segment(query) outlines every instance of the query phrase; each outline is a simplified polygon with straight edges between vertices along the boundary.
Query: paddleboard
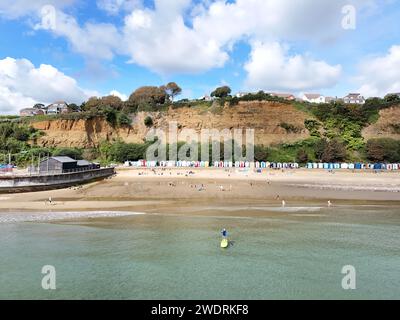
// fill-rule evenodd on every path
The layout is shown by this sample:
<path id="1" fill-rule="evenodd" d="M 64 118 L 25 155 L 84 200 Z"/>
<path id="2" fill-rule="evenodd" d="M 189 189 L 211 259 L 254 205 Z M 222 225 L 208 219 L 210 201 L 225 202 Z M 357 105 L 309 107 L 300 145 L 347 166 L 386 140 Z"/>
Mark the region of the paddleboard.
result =
<path id="1" fill-rule="evenodd" d="M 227 248 L 229 246 L 229 242 L 228 239 L 222 239 L 221 244 L 221 248 Z"/>

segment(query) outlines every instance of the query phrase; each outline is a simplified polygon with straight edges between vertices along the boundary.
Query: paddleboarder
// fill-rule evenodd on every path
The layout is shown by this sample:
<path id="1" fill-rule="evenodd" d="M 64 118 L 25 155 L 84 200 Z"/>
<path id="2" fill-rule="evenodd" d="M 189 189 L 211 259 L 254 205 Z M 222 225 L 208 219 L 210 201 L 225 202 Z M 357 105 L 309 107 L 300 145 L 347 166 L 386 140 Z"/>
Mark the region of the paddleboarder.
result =
<path id="1" fill-rule="evenodd" d="M 228 234 L 226 229 L 224 228 L 225 229 L 221 230 L 222 237 L 225 239 L 226 239 Z"/>

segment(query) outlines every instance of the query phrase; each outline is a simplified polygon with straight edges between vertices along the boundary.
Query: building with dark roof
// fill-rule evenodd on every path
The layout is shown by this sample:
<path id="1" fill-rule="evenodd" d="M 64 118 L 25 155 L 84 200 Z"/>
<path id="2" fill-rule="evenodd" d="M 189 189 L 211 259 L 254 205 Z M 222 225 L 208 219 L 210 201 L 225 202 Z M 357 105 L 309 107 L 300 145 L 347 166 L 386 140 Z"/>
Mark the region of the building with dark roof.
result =
<path id="1" fill-rule="evenodd" d="M 46 113 L 43 110 L 35 108 L 27 108 L 20 110 L 20 116 L 23 117 L 27 117 L 39 115 L 43 115 Z"/>
<path id="2" fill-rule="evenodd" d="M 54 173 L 63 173 L 83 171 L 87 170 L 91 170 L 100 168 L 99 164 L 94 164 L 88 161 L 84 160 L 76 160 L 66 156 L 54 156 L 56 157 L 51 157 L 43 159 L 40 163 L 39 170 L 40 168 L 40 173 L 47 173 L 45 172 Z"/>

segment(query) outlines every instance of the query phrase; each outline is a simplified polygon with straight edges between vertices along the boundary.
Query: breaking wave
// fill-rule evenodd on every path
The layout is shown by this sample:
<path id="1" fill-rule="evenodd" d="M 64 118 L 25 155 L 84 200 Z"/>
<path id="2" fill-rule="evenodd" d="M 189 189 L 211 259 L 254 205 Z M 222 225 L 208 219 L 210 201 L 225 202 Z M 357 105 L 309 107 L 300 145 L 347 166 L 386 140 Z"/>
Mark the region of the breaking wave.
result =
<path id="1" fill-rule="evenodd" d="M 65 220 L 87 218 L 98 218 L 119 217 L 140 215 L 144 215 L 146 213 L 136 212 L 129 212 L 107 211 L 89 211 L 84 212 L 57 212 L 35 213 L 30 212 L 22 213 L 21 212 L 15 213 L 0 213 L 0 223 L 32 222 L 39 222 L 52 221 Z"/>

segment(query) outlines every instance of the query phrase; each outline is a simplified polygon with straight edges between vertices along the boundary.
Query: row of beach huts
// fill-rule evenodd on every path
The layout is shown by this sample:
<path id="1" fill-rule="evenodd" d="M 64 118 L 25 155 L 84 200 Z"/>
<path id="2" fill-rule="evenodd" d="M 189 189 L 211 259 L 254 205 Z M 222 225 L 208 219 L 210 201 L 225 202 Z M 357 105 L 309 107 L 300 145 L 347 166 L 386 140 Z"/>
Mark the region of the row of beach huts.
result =
<path id="1" fill-rule="evenodd" d="M 12 172 L 14 167 L 15 166 L 8 164 L 0 164 L 0 171 L 1 173 L 5 173 Z"/>
<path id="2" fill-rule="evenodd" d="M 286 163 L 264 162 L 254 162 L 238 161 L 234 162 L 222 161 L 211 162 L 205 161 L 152 161 L 140 160 L 138 161 L 126 161 L 124 164 L 125 167 L 148 168 L 155 168 L 159 167 L 164 168 L 207 168 L 211 167 L 218 168 L 239 168 L 272 169 L 297 169 L 301 166 L 297 163 Z M 304 168 L 311 169 L 317 169 L 336 170 L 340 169 L 347 170 L 360 170 L 364 169 L 377 170 L 400 170 L 400 164 L 393 164 L 373 163 L 366 164 L 360 163 L 308 163 Z"/>

